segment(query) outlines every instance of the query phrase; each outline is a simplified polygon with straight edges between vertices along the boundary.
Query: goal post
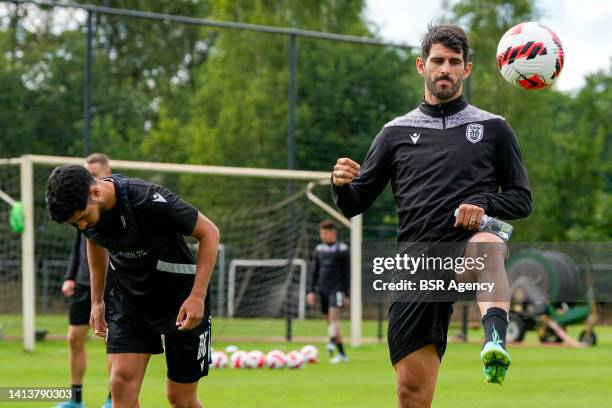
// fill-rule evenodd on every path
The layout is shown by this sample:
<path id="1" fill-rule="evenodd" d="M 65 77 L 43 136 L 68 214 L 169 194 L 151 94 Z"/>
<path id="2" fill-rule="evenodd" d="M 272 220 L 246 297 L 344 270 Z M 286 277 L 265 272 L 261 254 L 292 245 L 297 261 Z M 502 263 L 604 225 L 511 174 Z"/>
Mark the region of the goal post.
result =
<path id="1" fill-rule="evenodd" d="M 22 233 L 22 252 L 21 256 L 22 268 L 22 288 L 23 338 L 24 348 L 29 351 L 34 351 L 35 347 L 35 249 L 34 208 L 33 173 L 33 162 L 25 158 L 21 160 L 20 167 L 21 198 L 24 208 L 24 217 L 25 221 L 24 230 Z"/>
<path id="2" fill-rule="evenodd" d="M 261 201 L 266 204 L 255 210 L 268 217 L 273 222 L 282 223 L 284 229 L 269 227 L 270 245 L 279 245 L 273 239 L 275 234 L 281 235 L 294 227 L 292 217 L 301 217 L 299 221 L 305 224 L 310 221 L 312 208 L 317 208 L 317 218 L 323 213 L 330 215 L 349 228 L 350 234 L 351 268 L 351 342 L 354 347 L 361 344 L 362 301 L 361 296 L 361 254 L 362 226 L 361 215 L 348 220 L 312 191 L 318 186 L 329 185 L 329 172 L 276 169 L 248 168 L 134 161 L 111 160 L 110 165 L 113 171 L 149 180 L 166 186 L 182 196 L 185 190 L 177 186 L 186 185 L 192 190 L 192 196 L 183 197 L 198 207 L 198 199 L 205 200 L 206 204 L 200 207 L 205 214 L 213 207 L 216 212 L 213 222 L 222 217 L 224 198 L 227 202 L 242 201 L 246 205 Z M 41 301 L 37 297 L 37 287 L 40 291 L 42 272 L 39 265 L 55 265 L 56 275 L 60 268 L 59 256 L 67 260 L 65 245 L 58 249 L 58 241 L 69 241 L 70 228 L 54 225 L 48 219 L 44 202 L 44 187 L 47 177 L 54 166 L 68 164 L 83 164 L 84 158 L 34 155 L 26 155 L 14 159 L 0 159 L 0 191 L 3 183 L 2 173 L 8 166 L 19 168 L 19 195 L 23 204 L 25 219 L 25 227 L 20 239 L 20 262 L 21 276 L 17 278 L 21 284 L 21 304 L 23 345 L 26 350 L 35 350 L 36 314 Z M 259 220 L 252 208 L 234 210 L 232 206 L 229 217 L 224 219 L 225 224 L 238 224 L 244 231 L 238 228 L 229 232 L 222 228 L 223 262 L 228 264 L 233 259 L 266 260 L 275 259 L 296 261 L 305 259 L 309 254 L 303 252 L 308 245 L 303 242 L 303 237 L 286 245 L 300 245 L 300 253 L 293 253 L 293 248 L 283 248 L 291 254 L 278 256 L 268 247 L 262 248 L 258 240 L 258 229 L 264 227 L 267 219 Z M 243 254 L 232 254 L 232 249 L 224 239 L 224 230 L 227 240 L 240 240 L 254 246 L 253 253 Z M 213 306 L 218 307 L 224 303 L 222 291 L 227 291 L 227 277 L 222 276 L 216 284 L 222 288 Z M 293 196 L 287 198 L 287 185 L 290 181 L 295 184 Z M 249 188 L 249 195 L 239 200 L 240 189 Z M 0 245 L 0 261 L 9 257 Z M 275 211 L 284 211 L 277 221 L 274 216 Z M 205 191 L 208 195 L 204 198 L 200 197 L 197 191 Z M 289 210 L 285 209 L 299 202 L 300 207 Z M 300 234 L 308 236 L 308 231 L 302 227 Z M 41 259 L 43 249 L 51 254 Z M 223 197 L 229 191 L 237 196 Z M 6 312 L 0 304 L 0 314 Z M 296 286 L 303 282 L 301 276 Z M 45 246 L 41 251 L 41 239 Z M 304 202 L 312 204 L 306 208 Z"/>
<path id="3" fill-rule="evenodd" d="M 362 215 L 360 214 L 353 217 L 349 220 L 336 210 L 313 193 L 313 189 L 318 185 L 330 185 L 331 182 L 328 174 L 326 179 L 315 182 L 308 183 L 306 193 L 308 199 L 350 229 L 350 262 L 351 266 L 350 270 L 351 278 L 350 292 L 351 346 L 356 347 L 361 345 L 362 331 L 362 246 L 363 234 Z"/>
<path id="4" fill-rule="evenodd" d="M 12 266 L 21 265 L 21 304 L 23 343 L 24 349 L 28 351 L 34 351 L 35 347 L 35 294 L 33 289 L 35 285 L 34 242 L 34 200 L 33 185 L 29 180 L 33 179 L 32 170 L 32 162 L 18 158 L 0 159 L 0 172 L 3 167 L 14 169 L 14 173 L 19 174 L 19 184 L 20 200 L 23 204 L 24 218 L 25 223 L 20 242 L 21 248 L 21 256 L 13 259 L 2 259 L 2 269 L 8 269 Z M 7 187 L 0 183 L 3 204 L 12 207 L 18 201 L 14 198 L 17 191 L 12 191 L 13 197 L 3 190 Z M 10 232 L 2 230 L 4 236 L 2 240 L 3 247 L 7 246 L 5 242 L 9 241 Z M 2 220 L 6 223 L 7 219 Z"/>

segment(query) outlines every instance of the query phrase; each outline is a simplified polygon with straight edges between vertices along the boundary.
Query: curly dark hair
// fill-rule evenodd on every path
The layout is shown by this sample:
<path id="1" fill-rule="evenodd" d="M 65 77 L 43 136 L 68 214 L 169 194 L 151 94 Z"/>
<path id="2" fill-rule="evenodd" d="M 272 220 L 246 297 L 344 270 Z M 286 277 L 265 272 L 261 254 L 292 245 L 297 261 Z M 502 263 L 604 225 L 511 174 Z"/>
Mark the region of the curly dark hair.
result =
<path id="1" fill-rule="evenodd" d="M 52 220 L 59 223 L 64 223 L 74 215 L 75 211 L 82 211 L 86 208 L 89 195 L 90 188 L 96 181 L 86 168 L 81 165 L 63 165 L 55 168 L 52 172 L 47 181 L 46 198 L 49 215 Z"/>
<path id="2" fill-rule="evenodd" d="M 436 24 L 430 23 L 426 32 L 422 37 L 421 46 L 421 57 L 425 60 L 428 58 L 432 45 L 436 44 L 440 44 L 449 49 L 462 53 L 465 65 L 470 60 L 469 47 L 469 42 L 467 34 L 460 26 L 452 24 Z"/>

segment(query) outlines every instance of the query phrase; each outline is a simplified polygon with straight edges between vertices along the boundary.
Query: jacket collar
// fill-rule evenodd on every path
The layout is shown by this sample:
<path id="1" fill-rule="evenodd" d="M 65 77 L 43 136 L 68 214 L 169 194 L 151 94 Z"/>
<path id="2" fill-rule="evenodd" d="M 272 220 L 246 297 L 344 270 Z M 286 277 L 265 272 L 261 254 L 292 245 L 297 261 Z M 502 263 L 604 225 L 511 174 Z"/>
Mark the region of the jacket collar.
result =
<path id="1" fill-rule="evenodd" d="M 468 102 L 462 97 L 464 96 L 460 96 L 448 102 L 440 104 L 434 105 L 428 104 L 424 98 L 419 107 L 420 111 L 427 115 L 435 117 L 439 117 L 452 115 L 460 111 L 468 106 Z"/>

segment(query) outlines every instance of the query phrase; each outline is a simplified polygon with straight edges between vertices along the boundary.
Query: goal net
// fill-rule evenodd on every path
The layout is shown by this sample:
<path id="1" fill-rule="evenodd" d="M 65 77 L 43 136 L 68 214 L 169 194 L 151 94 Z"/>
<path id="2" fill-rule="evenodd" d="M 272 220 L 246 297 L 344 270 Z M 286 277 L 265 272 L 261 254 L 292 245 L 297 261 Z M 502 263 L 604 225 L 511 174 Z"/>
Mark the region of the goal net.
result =
<path id="1" fill-rule="evenodd" d="M 336 217 L 340 239 L 352 245 L 352 275 L 360 277 L 352 280 L 352 342 L 356 345 L 360 343 L 361 301 L 360 257 L 361 217 L 354 217 L 350 222 L 334 211 L 329 202 L 329 173 L 265 169 L 236 168 L 179 164 L 111 161 L 112 171 L 164 185 L 198 208 L 218 226 L 221 232 L 221 244 L 210 286 L 212 314 L 215 318 L 215 334 L 228 340 L 276 338 L 305 334 L 299 322 L 310 314 L 319 316 L 315 309 L 306 309 L 305 301 L 312 252 L 319 239 L 317 225 L 322 219 Z M 33 349 L 35 333 L 61 338 L 66 334 L 68 302 L 61 291 L 70 251 L 75 238 L 75 229 L 65 225 L 57 225 L 48 219 L 44 196 L 46 181 L 52 169 L 59 164 L 82 163 L 83 159 L 43 156 L 24 156 L 18 159 L 0 160 L 0 190 L 15 200 L 21 200 L 25 211 L 25 229 L 21 235 L 9 229 L 10 205 L 0 200 L 0 335 L 9 338 L 23 337 L 25 349 Z M 195 251 L 196 242 L 188 238 L 188 242 Z"/>

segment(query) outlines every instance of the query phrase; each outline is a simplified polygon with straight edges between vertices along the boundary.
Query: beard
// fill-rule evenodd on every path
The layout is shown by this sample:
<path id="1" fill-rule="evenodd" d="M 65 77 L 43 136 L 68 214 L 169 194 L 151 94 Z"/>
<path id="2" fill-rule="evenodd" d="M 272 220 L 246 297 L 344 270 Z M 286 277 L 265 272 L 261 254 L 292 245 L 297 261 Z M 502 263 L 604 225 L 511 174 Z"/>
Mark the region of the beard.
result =
<path id="1" fill-rule="evenodd" d="M 436 98 L 442 101 L 448 100 L 457 93 L 458 90 L 461 86 L 463 80 L 459 79 L 454 83 L 449 76 L 443 76 L 433 80 L 426 78 L 425 82 L 428 89 Z M 438 80 L 439 81 L 443 79 L 448 80 L 451 84 L 450 86 L 443 88 L 437 85 Z"/>

